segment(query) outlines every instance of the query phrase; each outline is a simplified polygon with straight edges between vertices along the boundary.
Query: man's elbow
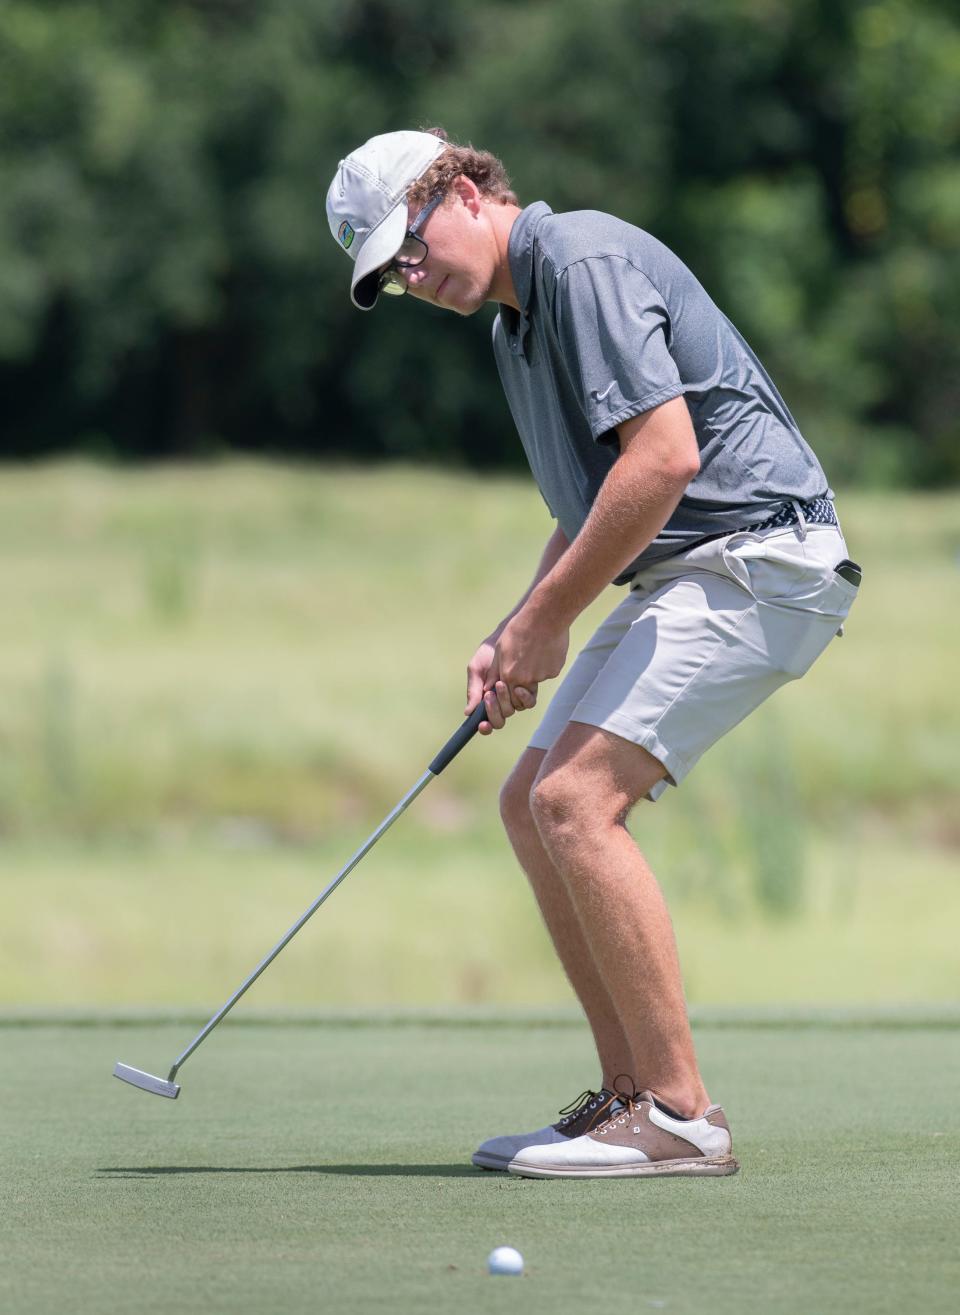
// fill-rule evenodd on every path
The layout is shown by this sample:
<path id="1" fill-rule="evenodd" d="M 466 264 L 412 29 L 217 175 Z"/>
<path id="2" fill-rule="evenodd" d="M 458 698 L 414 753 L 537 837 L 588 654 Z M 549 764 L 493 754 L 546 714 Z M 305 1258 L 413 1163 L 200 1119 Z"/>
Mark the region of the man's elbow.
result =
<path id="1" fill-rule="evenodd" d="M 684 444 L 682 448 L 672 454 L 669 464 L 669 478 L 680 487 L 681 491 L 685 489 L 699 472 L 701 467 L 699 450 L 694 440 L 691 444 Z"/>

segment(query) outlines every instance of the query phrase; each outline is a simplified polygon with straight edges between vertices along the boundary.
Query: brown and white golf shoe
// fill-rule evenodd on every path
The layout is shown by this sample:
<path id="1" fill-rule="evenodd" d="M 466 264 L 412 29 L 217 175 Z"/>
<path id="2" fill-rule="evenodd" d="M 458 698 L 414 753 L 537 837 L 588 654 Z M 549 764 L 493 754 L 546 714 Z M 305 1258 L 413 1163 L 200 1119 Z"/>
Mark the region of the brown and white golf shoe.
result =
<path id="1" fill-rule="evenodd" d="M 529 1133 L 497 1136 L 482 1143 L 472 1157 L 472 1162 L 480 1168 L 496 1170 L 506 1170 L 516 1155 L 527 1148 L 566 1144 L 604 1123 L 612 1113 L 624 1107 L 623 1098 L 611 1089 L 603 1088 L 599 1091 L 586 1090 L 570 1104 L 559 1111 L 561 1118 L 555 1123 Z"/>
<path id="2" fill-rule="evenodd" d="M 732 1141 L 727 1121 L 721 1106 L 712 1104 L 700 1118 L 685 1120 L 672 1117 L 657 1106 L 650 1092 L 624 1098 L 623 1104 L 603 1124 L 584 1135 L 548 1144 L 529 1145 L 516 1153 L 507 1166 L 512 1174 L 529 1177 L 696 1176 L 718 1176 L 736 1173 L 740 1165 L 731 1153 Z"/>

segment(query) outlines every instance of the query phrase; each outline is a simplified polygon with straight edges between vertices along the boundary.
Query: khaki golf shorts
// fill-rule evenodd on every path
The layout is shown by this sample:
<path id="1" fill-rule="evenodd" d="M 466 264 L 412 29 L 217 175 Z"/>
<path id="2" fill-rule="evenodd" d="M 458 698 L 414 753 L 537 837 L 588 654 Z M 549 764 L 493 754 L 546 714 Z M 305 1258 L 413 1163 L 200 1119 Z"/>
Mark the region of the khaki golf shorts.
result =
<path id="1" fill-rule="evenodd" d="M 596 726 L 643 747 L 667 769 L 667 775 L 647 795 L 655 801 L 669 785 L 678 785 L 705 751 L 782 685 L 803 675 L 840 630 L 858 589 L 833 570 L 848 555 L 842 534 L 835 525 L 792 526 L 759 531 L 733 533 L 646 568 L 634 577 L 628 594 L 576 657 L 529 744 L 548 751 L 570 721 Z"/>

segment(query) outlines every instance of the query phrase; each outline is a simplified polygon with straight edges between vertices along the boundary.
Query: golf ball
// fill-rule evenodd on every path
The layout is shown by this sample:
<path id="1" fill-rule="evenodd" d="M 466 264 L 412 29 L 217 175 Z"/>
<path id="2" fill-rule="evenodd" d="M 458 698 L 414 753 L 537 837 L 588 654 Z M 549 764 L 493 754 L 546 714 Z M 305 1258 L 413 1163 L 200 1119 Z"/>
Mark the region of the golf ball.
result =
<path id="1" fill-rule="evenodd" d="M 522 1275 L 524 1267 L 523 1256 L 515 1249 L 508 1246 L 499 1246 L 492 1251 L 488 1258 L 488 1267 L 490 1275 Z"/>

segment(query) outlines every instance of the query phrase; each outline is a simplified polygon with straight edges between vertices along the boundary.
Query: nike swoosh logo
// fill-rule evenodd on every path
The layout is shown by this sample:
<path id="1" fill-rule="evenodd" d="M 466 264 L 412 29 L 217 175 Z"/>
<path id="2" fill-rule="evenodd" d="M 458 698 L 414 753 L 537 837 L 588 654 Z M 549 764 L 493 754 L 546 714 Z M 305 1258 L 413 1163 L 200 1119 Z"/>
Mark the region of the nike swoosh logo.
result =
<path id="1" fill-rule="evenodd" d="M 591 390 L 591 395 L 595 401 L 601 401 L 606 398 L 615 386 L 615 381 L 612 381 L 604 391 L 600 392 L 596 390 Z"/>

